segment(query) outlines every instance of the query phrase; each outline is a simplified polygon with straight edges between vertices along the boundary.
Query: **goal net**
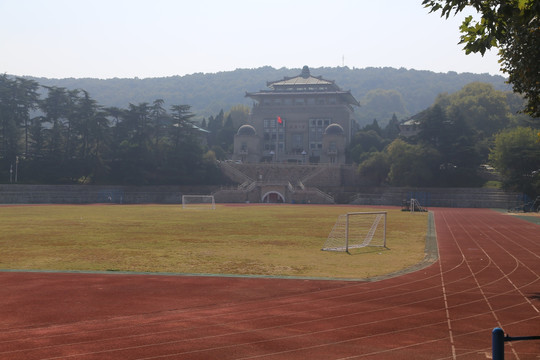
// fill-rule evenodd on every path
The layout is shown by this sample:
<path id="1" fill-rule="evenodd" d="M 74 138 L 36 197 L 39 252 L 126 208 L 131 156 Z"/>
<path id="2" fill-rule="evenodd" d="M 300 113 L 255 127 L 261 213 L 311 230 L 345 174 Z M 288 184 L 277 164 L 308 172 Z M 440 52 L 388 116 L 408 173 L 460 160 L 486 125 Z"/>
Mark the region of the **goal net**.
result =
<path id="1" fill-rule="evenodd" d="M 347 252 L 351 249 L 372 246 L 386 247 L 386 224 L 387 212 L 354 212 L 345 214 L 339 216 L 322 249 L 325 251 L 343 251 Z"/>
<path id="2" fill-rule="evenodd" d="M 422 207 L 417 199 L 412 198 L 410 199 L 409 210 L 411 212 L 426 212 L 426 209 Z"/>
<path id="3" fill-rule="evenodd" d="M 213 195 L 182 195 L 182 209 L 210 209 L 215 210 L 215 201 Z"/>

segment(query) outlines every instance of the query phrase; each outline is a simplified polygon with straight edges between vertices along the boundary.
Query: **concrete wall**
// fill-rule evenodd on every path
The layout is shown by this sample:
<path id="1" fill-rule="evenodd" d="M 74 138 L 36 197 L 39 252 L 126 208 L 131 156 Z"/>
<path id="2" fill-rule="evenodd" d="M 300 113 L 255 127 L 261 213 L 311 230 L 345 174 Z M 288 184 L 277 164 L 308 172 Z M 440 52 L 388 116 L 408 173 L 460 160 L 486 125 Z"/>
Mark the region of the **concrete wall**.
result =
<path id="1" fill-rule="evenodd" d="M 349 203 L 367 205 L 393 205 L 398 206 L 402 205 L 403 201 L 412 198 L 417 199 L 423 207 L 449 207 L 472 208 L 493 208 L 508 209 L 522 204 L 522 194 L 506 192 L 498 189 L 484 188 L 410 188 L 380 187 L 378 188 L 364 188 L 358 189 L 357 193 L 351 199 Z"/>
<path id="2" fill-rule="evenodd" d="M 136 187 L 112 186 L 68 185 L 0 185 L 0 203 L 5 204 L 37 204 L 44 203 L 67 204 L 108 203 L 139 204 L 145 203 L 180 204 L 182 194 L 211 194 L 216 187 L 192 186 L 194 187 L 160 186 Z"/>
<path id="3" fill-rule="evenodd" d="M 263 194 L 261 191 L 277 190 L 286 197 L 286 202 L 303 203 L 329 203 L 317 189 L 306 187 L 305 192 L 296 188 L 293 192 L 283 185 L 273 188 L 261 186 L 248 191 L 244 191 L 236 189 L 221 189 L 217 187 L 203 186 L 182 187 L 178 186 L 132 187 L 113 186 L 25 185 L 0 185 L 0 204 L 35 204 L 46 203 L 69 204 L 106 203 L 141 204 L 148 203 L 177 204 L 181 203 L 181 194 L 214 194 L 217 202 L 223 203 L 232 202 L 242 202 L 259 203 Z M 472 188 L 396 188 L 388 187 L 372 188 L 364 187 L 354 188 L 332 187 L 321 188 L 324 192 L 333 196 L 338 203 L 348 203 L 360 205 L 384 205 L 401 206 L 403 201 L 412 197 L 418 199 L 422 206 L 431 207 L 461 207 L 496 208 L 507 209 L 522 205 L 523 201 L 521 195 L 517 193 L 509 193 L 496 189 Z"/>

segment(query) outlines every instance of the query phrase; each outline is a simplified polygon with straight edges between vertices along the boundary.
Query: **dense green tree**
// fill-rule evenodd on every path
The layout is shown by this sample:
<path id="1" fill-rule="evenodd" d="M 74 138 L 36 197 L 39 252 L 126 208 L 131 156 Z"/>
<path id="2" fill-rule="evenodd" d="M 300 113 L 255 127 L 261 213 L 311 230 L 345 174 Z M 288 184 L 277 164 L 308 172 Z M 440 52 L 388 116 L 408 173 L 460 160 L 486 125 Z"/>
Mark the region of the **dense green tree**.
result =
<path id="1" fill-rule="evenodd" d="M 228 115 L 225 120 L 223 125 L 221 129 L 219 130 L 217 138 L 217 144 L 223 149 L 229 153 L 231 153 L 233 149 L 234 137 L 237 130 L 234 126 L 232 116 Z"/>
<path id="2" fill-rule="evenodd" d="M 220 146 L 218 138 L 219 131 L 222 129 L 224 122 L 224 114 L 223 110 L 220 110 L 219 114 L 214 118 L 212 115 L 209 119 L 207 129 L 209 133 L 207 137 L 208 145 L 211 147 L 216 145 Z"/>
<path id="3" fill-rule="evenodd" d="M 16 110 L 18 105 L 18 100 L 16 96 L 16 81 L 10 79 L 4 74 L 0 79 L 0 141 L 0 153 L 6 164 L 10 163 L 10 165 L 14 163 L 17 152 L 20 129 L 20 124 L 17 118 Z"/>
<path id="4" fill-rule="evenodd" d="M 39 84 L 31 80 L 12 78 L 2 74 L 0 82 L 0 174 L 4 180 L 11 165 L 24 166 L 25 182 L 44 183 L 109 183 L 142 185 L 149 184 L 212 183 L 208 176 L 219 179 L 214 152 L 204 158 L 202 146 L 205 134 L 193 124 L 193 116 L 188 105 L 173 105 L 169 114 L 164 107 L 165 102 L 160 98 L 150 103 L 129 104 L 127 109 L 112 107 L 104 109 L 86 90 L 70 90 L 56 86 L 45 87 L 44 98 L 40 99 L 38 94 Z M 31 110 L 36 110 L 38 115 L 30 119 Z M 240 118 L 243 111 L 239 108 L 234 112 Z"/>
<path id="5" fill-rule="evenodd" d="M 30 120 L 29 131 L 29 138 L 31 139 L 28 151 L 26 156 L 31 160 L 40 158 L 44 151 L 45 145 L 45 137 L 43 123 L 45 118 L 41 116 L 37 116 Z"/>
<path id="6" fill-rule="evenodd" d="M 247 123 L 249 118 L 250 108 L 245 105 L 233 105 L 230 109 L 225 116 L 226 119 L 230 117 L 232 121 L 232 127 L 236 130 L 241 126 Z"/>
<path id="7" fill-rule="evenodd" d="M 540 119 L 540 60 L 540 7 L 540 0 L 423 0 L 422 4 L 433 12 L 441 11 L 441 15 L 447 18 L 451 15 L 470 8 L 479 13 L 480 19 L 475 20 L 472 16 L 467 16 L 460 28 L 462 34 L 461 41 L 467 54 L 472 52 L 484 54 L 487 50 L 493 47 L 499 48 L 501 70 L 509 75 L 508 81 L 513 85 L 515 91 L 524 95 L 528 101 L 525 111 L 535 117 Z"/>
<path id="8" fill-rule="evenodd" d="M 194 116 L 189 105 L 173 105 L 171 108 L 171 130 L 173 147 L 174 151 L 179 150 L 181 143 L 191 143 L 194 139 L 197 133 L 192 120 Z"/>
<path id="9" fill-rule="evenodd" d="M 166 124 L 167 120 L 167 112 L 164 106 L 164 99 L 155 99 L 151 107 L 151 111 L 150 115 L 154 130 L 154 145 L 157 147 L 160 141 L 163 136 L 164 128 Z"/>
<path id="10" fill-rule="evenodd" d="M 105 164 L 105 157 L 108 149 L 109 137 L 109 124 L 106 116 L 106 112 L 101 109 L 95 100 L 92 99 L 87 91 L 81 90 L 83 96 L 78 99 L 75 114 L 78 119 L 74 130 L 78 139 L 77 146 L 77 160 L 80 171 L 78 179 L 83 179 L 87 182 L 98 182 L 106 176 L 108 170 Z"/>
<path id="11" fill-rule="evenodd" d="M 408 144 L 402 140 L 398 139 L 390 144 L 386 150 L 390 167 L 388 175 L 388 180 L 391 185 L 398 186 L 431 186 L 436 185 L 437 173 L 440 162 L 440 155 L 434 148 L 421 145 Z"/>
<path id="12" fill-rule="evenodd" d="M 170 175 L 172 179 L 181 183 L 194 183 L 202 181 L 204 174 L 203 151 L 200 140 L 205 135 L 200 133 L 198 128 L 195 127 L 192 119 L 194 115 L 190 112 L 191 107 L 188 105 L 175 105 L 171 107 L 171 128 L 172 146 L 168 153 L 168 160 L 169 169 L 173 170 Z"/>
<path id="13" fill-rule="evenodd" d="M 421 131 L 418 135 L 419 143 L 432 148 L 437 151 L 440 155 L 439 159 L 440 163 L 436 171 L 437 179 L 436 183 L 440 186 L 474 186 L 478 180 L 476 175 L 478 166 L 481 164 L 482 160 L 481 156 L 476 146 L 477 133 L 472 130 L 458 111 L 448 116 L 440 106 L 436 104 L 422 114 L 420 126 Z"/>
<path id="14" fill-rule="evenodd" d="M 433 147 L 437 147 L 448 148 L 449 136 L 448 130 L 451 126 L 451 124 L 447 117 L 445 111 L 437 104 L 431 108 L 422 113 L 419 118 L 420 124 L 419 123 L 420 130 L 418 137 L 423 143 Z"/>
<path id="15" fill-rule="evenodd" d="M 37 108 L 39 97 L 38 91 L 39 85 L 37 82 L 29 79 L 21 78 L 16 78 L 16 96 L 18 105 L 15 111 L 16 116 L 20 125 L 24 130 L 24 148 L 23 157 L 25 157 L 28 152 L 30 138 L 29 135 L 29 130 L 31 118 L 30 117 L 30 113 Z"/>
<path id="16" fill-rule="evenodd" d="M 373 119 L 372 123 L 369 125 L 364 126 L 363 131 L 373 131 L 377 133 L 377 135 L 381 136 L 382 132 L 382 130 L 379 125 L 377 119 Z"/>
<path id="17" fill-rule="evenodd" d="M 150 179 L 155 173 L 156 165 L 153 152 L 153 137 L 154 129 L 152 125 L 150 114 L 151 109 L 148 103 L 144 102 L 136 105 L 130 103 L 128 108 L 124 113 L 120 126 L 123 139 L 119 145 L 118 157 L 112 170 L 117 180 L 123 183 L 129 183 L 137 185 L 145 185 L 151 182 Z"/>
<path id="18" fill-rule="evenodd" d="M 395 139 L 399 136 L 400 131 L 399 126 L 399 121 L 395 113 L 394 113 L 388 124 L 385 127 L 383 131 L 383 137 L 386 139 L 391 141 Z"/>
<path id="19" fill-rule="evenodd" d="M 510 113 L 505 92 L 495 90 L 491 85 L 483 83 L 472 83 L 467 85 L 457 92 L 448 96 L 448 106 L 446 110 L 449 115 L 458 114 L 465 122 L 469 126 L 477 131 L 480 137 L 490 137 L 495 133 L 502 129 L 506 128 L 510 123 Z"/>
<path id="20" fill-rule="evenodd" d="M 66 142 L 66 131 L 65 122 L 69 112 L 69 99 L 67 91 L 65 88 L 55 87 L 46 87 L 48 92 L 46 98 L 41 101 L 39 105 L 40 109 L 44 114 L 43 121 L 45 124 L 45 146 L 48 152 L 48 157 L 58 165 L 64 158 L 64 153 Z"/>
<path id="21" fill-rule="evenodd" d="M 387 153 L 383 152 L 373 152 L 360 164 L 358 168 L 359 174 L 369 185 L 379 186 L 385 183 L 389 173 L 390 169 L 390 165 Z"/>
<path id="22" fill-rule="evenodd" d="M 490 154 L 490 160 L 492 165 L 500 172 L 503 177 L 503 184 L 505 188 L 526 193 L 532 196 L 540 195 L 540 133 L 538 129 L 527 127 L 518 127 L 503 131 L 497 134 L 495 138 L 494 146 Z"/>
<path id="23" fill-rule="evenodd" d="M 351 141 L 349 148 L 349 159 L 353 162 L 358 164 L 362 162 L 369 153 L 374 152 L 381 151 L 387 143 L 375 130 L 365 130 L 367 127 L 360 131 L 356 132 Z"/>
<path id="24" fill-rule="evenodd" d="M 212 147 L 211 150 L 215 155 L 216 159 L 221 160 L 226 160 L 228 157 L 227 152 L 224 150 L 219 146 L 216 145 Z"/>
<path id="25" fill-rule="evenodd" d="M 0 76 L 0 174 L 10 171 L 10 180 L 19 182 L 19 169 L 23 170 L 28 164 L 27 158 L 29 154 L 30 140 L 30 127 L 31 121 L 30 114 L 37 106 L 39 96 L 37 92 L 39 85 L 36 81 L 21 78 L 17 78 L 11 79 L 4 74 Z M 6 175 L 1 178 L 8 178 Z"/>

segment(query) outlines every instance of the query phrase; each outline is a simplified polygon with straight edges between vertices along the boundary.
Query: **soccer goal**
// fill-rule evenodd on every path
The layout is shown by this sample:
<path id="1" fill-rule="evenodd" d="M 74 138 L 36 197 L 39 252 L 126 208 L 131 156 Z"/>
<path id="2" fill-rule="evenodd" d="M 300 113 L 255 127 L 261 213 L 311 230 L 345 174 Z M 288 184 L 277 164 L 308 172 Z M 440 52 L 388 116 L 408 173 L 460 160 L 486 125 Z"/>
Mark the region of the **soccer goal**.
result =
<path id="1" fill-rule="evenodd" d="M 213 195 L 182 195 L 182 209 L 210 209 L 215 210 L 215 200 Z"/>
<path id="2" fill-rule="evenodd" d="M 353 212 L 345 214 L 339 216 L 322 249 L 325 251 L 343 251 L 347 252 L 351 249 L 369 246 L 386 247 L 386 226 L 387 212 Z"/>
<path id="3" fill-rule="evenodd" d="M 419 201 L 417 199 L 411 198 L 410 202 L 410 206 L 409 211 L 412 212 L 426 212 L 426 209 L 420 205 Z"/>

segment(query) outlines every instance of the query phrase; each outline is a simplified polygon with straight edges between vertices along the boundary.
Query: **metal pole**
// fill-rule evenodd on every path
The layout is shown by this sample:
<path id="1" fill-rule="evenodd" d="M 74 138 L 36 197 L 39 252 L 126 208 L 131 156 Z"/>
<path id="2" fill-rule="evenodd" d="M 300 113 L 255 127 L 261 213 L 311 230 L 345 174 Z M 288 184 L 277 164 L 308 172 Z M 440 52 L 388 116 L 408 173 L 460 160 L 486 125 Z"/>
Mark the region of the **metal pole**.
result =
<path id="1" fill-rule="evenodd" d="M 492 359 L 495 360 L 504 360 L 504 343 L 505 339 L 504 337 L 504 333 L 502 329 L 497 327 L 493 329 L 492 334 Z"/>
<path id="2" fill-rule="evenodd" d="M 345 233 L 346 239 L 346 251 L 348 254 L 348 250 L 349 234 L 349 214 L 347 214 L 346 217 L 346 229 Z"/>
<path id="3" fill-rule="evenodd" d="M 384 243 L 383 245 L 386 249 L 386 236 L 387 220 L 387 214 L 385 211 L 384 216 L 384 229 L 383 233 L 384 239 Z"/>
<path id="4" fill-rule="evenodd" d="M 19 182 L 18 181 L 18 166 L 19 160 L 17 155 L 16 157 L 16 161 L 15 176 L 15 183 Z"/>

